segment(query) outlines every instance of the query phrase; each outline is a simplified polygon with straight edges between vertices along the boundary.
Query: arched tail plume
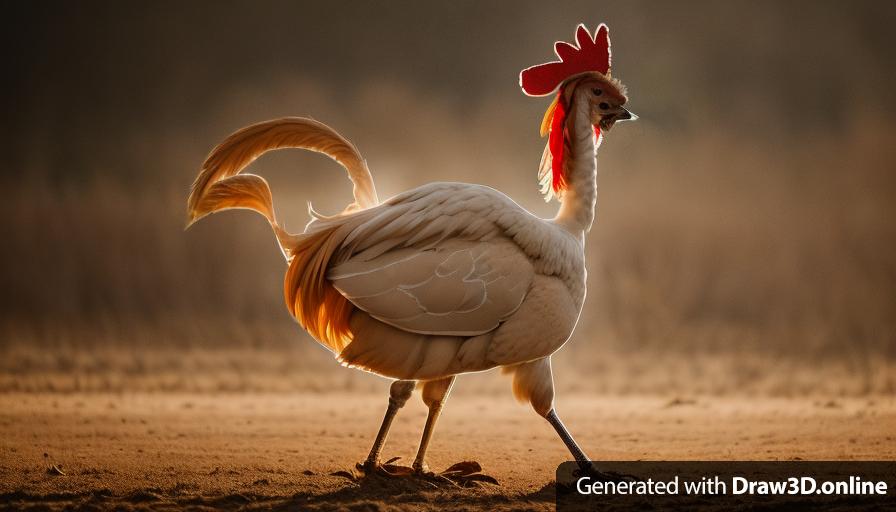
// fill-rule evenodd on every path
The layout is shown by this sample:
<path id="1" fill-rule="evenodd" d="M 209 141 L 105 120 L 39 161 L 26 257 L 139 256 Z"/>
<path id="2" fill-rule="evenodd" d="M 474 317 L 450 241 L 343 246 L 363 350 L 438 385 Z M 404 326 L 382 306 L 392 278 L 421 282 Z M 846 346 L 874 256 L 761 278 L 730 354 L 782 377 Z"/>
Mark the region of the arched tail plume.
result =
<path id="1" fill-rule="evenodd" d="M 292 258 L 292 250 L 298 243 L 297 237 L 283 230 L 277 222 L 274 212 L 270 187 L 261 176 L 239 173 L 257 158 L 268 151 L 286 148 L 301 148 L 326 154 L 344 167 L 353 183 L 354 203 L 347 206 L 345 212 L 368 208 L 378 203 L 375 187 L 366 162 L 353 145 L 330 127 L 312 119 L 297 117 L 289 117 L 258 123 L 239 130 L 228 137 L 213 150 L 205 161 L 199 174 L 193 184 L 188 202 L 188 226 L 205 216 L 225 209 L 242 208 L 258 212 L 269 221 L 287 260 Z"/>
<path id="2" fill-rule="evenodd" d="M 293 117 L 262 122 L 242 129 L 229 136 L 210 153 L 193 185 L 188 202 L 188 226 L 205 216 L 225 209 L 240 208 L 252 210 L 264 216 L 272 227 L 289 266 L 284 283 L 284 293 L 288 309 L 304 328 L 319 341 L 337 354 L 352 340 L 349 322 L 354 307 L 326 279 L 326 270 L 345 233 L 331 226 L 296 235 L 286 232 L 278 223 L 274 213 L 271 189 L 261 176 L 239 173 L 249 164 L 267 151 L 285 148 L 302 148 L 326 154 L 344 167 L 353 183 L 354 202 L 346 207 L 344 214 L 378 205 L 376 190 L 366 163 L 352 144 L 328 126 L 312 119 Z"/>

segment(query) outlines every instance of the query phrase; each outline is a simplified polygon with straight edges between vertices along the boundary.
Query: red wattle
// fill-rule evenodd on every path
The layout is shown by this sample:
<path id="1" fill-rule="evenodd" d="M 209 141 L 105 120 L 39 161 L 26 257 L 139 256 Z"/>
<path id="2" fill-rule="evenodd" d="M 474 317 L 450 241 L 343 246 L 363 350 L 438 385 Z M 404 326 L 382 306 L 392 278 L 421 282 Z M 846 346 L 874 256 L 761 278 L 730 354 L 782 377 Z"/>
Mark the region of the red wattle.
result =
<path id="1" fill-rule="evenodd" d="M 567 111 L 563 94 L 563 88 L 558 93 L 559 99 L 552 118 L 549 139 L 549 146 L 552 157 L 552 189 L 556 194 L 566 188 L 564 172 L 564 151 L 566 135 L 565 130 Z"/>

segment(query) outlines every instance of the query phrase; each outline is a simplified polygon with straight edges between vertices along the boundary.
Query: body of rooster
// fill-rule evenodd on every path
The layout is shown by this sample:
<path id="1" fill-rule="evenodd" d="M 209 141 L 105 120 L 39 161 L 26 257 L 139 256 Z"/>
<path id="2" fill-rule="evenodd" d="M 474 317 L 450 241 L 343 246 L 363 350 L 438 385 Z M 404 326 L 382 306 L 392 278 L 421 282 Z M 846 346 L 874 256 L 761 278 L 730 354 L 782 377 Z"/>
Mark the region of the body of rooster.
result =
<path id="1" fill-rule="evenodd" d="M 557 94 L 542 124 L 542 134 L 550 134 L 540 170 L 545 193 L 557 195 L 562 204 L 555 219 L 537 218 L 502 193 L 485 186 L 461 183 L 430 183 L 379 203 L 368 166 L 354 146 L 326 125 L 307 118 L 286 118 L 256 124 L 234 133 L 211 152 L 194 184 L 188 206 L 191 223 L 210 213 L 229 208 L 247 208 L 263 214 L 271 224 L 288 263 L 284 287 L 287 309 L 314 338 L 333 352 L 341 363 L 393 379 L 387 414 L 363 468 L 378 469 L 380 453 L 393 418 L 419 383 L 430 411 L 413 471 L 427 473 L 424 457 L 436 419 L 457 375 L 500 367 L 513 375 L 513 392 L 551 422 L 580 464 L 588 460 L 555 414 L 550 357 L 573 334 L 586 294 L 584 239 L 593 221 L 596 198 L 596 151 L 603 131 L 632 116 L 622 105 L 627 101 L 623 86 L 609 76 L 610 55 L 608 29 L 602 24 L 594 36 L 579 25 L 575 45 L 558 41 L 556 51 L 561 60 L 523 70 L 520 85 L 529 95 Z M 303 148 L 327 154 L 344 166 L 354 185 L 354 203 L 334 217 L 315 214 L 303 234 L 290 234 L 280 227 L 274 215 L 270 189 L 262 177 L 239 172 L 264 152 L 281 148 Z"/>

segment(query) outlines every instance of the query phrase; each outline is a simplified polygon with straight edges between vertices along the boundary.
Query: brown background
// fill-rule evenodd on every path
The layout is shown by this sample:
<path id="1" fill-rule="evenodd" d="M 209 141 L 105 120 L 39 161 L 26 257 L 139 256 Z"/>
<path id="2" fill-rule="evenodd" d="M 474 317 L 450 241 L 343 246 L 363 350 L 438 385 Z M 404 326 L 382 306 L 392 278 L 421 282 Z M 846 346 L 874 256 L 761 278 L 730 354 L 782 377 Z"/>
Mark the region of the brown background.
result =
<path id="1" fill-rule="evenodd" d="M 311 371 L 335 387 L 378 382 L 340 369 L 297 328 L 282 304 L 281 279 L 285 268 L 263 219 L 241 212 L 221 214 L 183 232 L 187 190 L 207 152 L 231 131 L 255 121 L 286 115 L 309 115 L 331 124 L 355 142 L 369 161 L 382 198 L 432 180 L 471 181 L 497 187 L 539 215 L 552 216 L 557 206 L 541 201 L 534 176 L 544 143 L 536 133 L 547 99 L 526 98 L 516 85 L 519 69 L 551 58 L 554 39 L 571 39 L 576 22 L 607 22 L 613 31 L 614 75 L 626 82 L 638 122 L 618 126 L 600 148 L 598 217 L 587 241 L 590 293 L 575 339 L 556 357 L 560 387 L 619 392 L 676 389 L 698 392 L 893 392 L 896 345 L 895 96 L 894 46 L 889 39 L 896 11 L 890 2 L 550 2 L 269 2 L 21 3 L 6 5 L 3 25 L 5 112 L 0 236 L 3 240 L 0 389 L 303 388 Z M 270 179 L 281 219 L 294 231 L 303 227 L 307 202 L 328 213 L 349 203 L 350 187 L 338 166 L 322 157 L 293 151 L 263 157 L 251 168 Z M 564 380 L 563 372 L 591 376 Z"/>
<path id="2" fill-rule="evenodd" d="M 249 123 L 286 115 L 309 115 L 329 123 L 354 141 L 369 161 L 382 198 L 433 180 L 470 181 L 494 186 L 542 217 L 557 211 L 539 196 L 535 172 L 544 144 L 537 131 L 548 100 L 524 97 L 517 84 L 519 69 L 551 59 L 554 39 L 571 39 L 576 23 L 610 23 L 616 76 L 626 82 L 638 121 L 617 126 L 600 148 L 598 220 L 587 238 L 589 294 L 578 330 L 554 359 L 558 412 L 594 460 L 893 460 L 896 392 L 896 66 L 896 2 L 530 2 L 173 2 L 150 2 L 5 2 L 1 19 L 4 114 L 0 129 L 0 508 L 269 508 L 287 510 L 553 510 L 553 470 L 570 455 L 547 423 L 513 401 L 507 378 L 496 372 L 461 377 L 440 419 L 427 459 L 434 470 L 475 458 L 502 486 L 479 489 L 434 489 L 416 479 L 350 481 L 331 473 L 352 468 L 367 453 L 385 408 L 388 381 L 340 366 L 301 331 L 285 310 L 281 286 L 285 266 L 263 218 L 243 212 L 223 212 L 183 232 L 187 191 L 207 152 L 226 135 Z M 324 213 L 339 211 L 350 199 L 350 186 L 339 166 L 319 155 L 286 151 L 263 157 L 250 167 L 272 183 L 279 218 L 296 232 L 307 222 L 307 201 Z M 397 417 L 383 456 L 412 460 L 427 411 L 415 396 Z"/>

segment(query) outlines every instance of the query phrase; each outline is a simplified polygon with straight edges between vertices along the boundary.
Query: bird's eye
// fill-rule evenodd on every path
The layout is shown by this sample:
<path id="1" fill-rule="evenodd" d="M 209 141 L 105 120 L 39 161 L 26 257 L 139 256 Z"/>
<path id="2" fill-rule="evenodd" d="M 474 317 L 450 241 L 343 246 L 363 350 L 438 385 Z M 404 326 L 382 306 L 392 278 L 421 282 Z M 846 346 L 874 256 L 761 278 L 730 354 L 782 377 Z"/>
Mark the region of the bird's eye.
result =
<path id="1" fill-rule="evenodd" d="M 603 91 L 599 88 L 595 88 L 591 90 L 595 96 L 601 96 Z"/>
<path id="2" fill-rule="evenodd" d="M 607 110 L 609 107 L 608 103 L 604 102 L 600 102 L 602 103 L 599 103 L 599 108 L 603 110 Z"/>

